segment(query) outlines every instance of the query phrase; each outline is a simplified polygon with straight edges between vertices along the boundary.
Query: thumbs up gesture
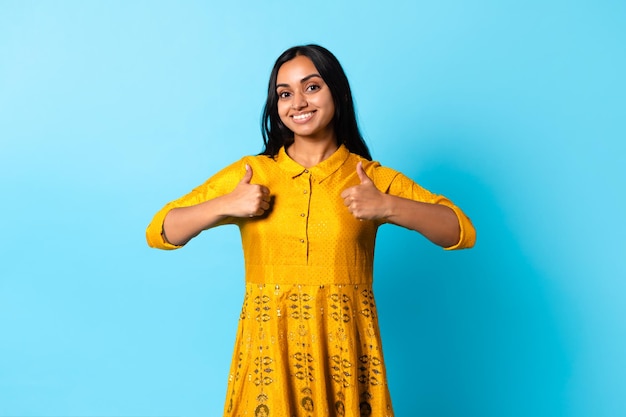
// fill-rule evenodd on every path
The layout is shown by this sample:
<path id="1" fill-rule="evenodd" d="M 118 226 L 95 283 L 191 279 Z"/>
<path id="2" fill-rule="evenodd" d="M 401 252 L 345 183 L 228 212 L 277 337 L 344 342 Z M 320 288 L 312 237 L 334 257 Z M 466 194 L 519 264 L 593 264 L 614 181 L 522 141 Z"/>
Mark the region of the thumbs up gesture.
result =
<path id="1" fill-rule="evenodd" d="M 385 216 L 387 211 L 387 195 L 377 189 L 373 182 L 367 175 L 363 169 L 360 161 L 356 167 L 356 172 L 361 181 L 359 185 L 353 186 L 346 189 L 341 193 L 344 203 L 356 219 L 363 220 L 372 220 L 381 218 Z"/>
<path id="2" fill-rule="evenodd" d="M 251 180 L 253 176 L 253 169 L 248 165 L 246 165 L 246 171 L 243 177 L 232 192 L 228 194 L 229 206 L 228 212 L 230 216 L 237 217 L 253 217 L 262 215 L 270 208 L 270 193 L 268 188 L 262 185 L 256 184 L 251 184 Z"/>

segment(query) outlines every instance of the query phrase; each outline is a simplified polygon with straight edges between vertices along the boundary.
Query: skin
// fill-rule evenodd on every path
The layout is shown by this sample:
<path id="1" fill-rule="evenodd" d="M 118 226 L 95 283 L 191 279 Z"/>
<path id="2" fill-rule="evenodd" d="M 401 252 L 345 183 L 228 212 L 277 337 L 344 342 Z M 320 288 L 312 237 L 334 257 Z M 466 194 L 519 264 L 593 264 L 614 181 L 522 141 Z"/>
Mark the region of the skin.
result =
<path id="1" fill-rule="evenodd" d="M 335 110 L 332 94 L 310 59 L 304 56 L 298 56 L 282 65 L 277 74 L 277 91 L 279 98 L 277 108 L 279 116 L 284 125 L 294 132 L 294 142 L 287 150 L 288 155 L 301 165 L 307 168 L 317 165 L 335 152 L 338 147 L 336 136 L 331 123 L 333 119 Z"/>
<path id="2" fill-rule="evenodd" d="M 335 110 L 331 92 L 308 57 L 298 56 L 281 66 L 277 75 L 277 91 L 279 98 L 277 109 L 282 122 L 294 133 L 294 141 L 287 149 L 287 154 L 301 165 L 308 168 L 318 164 L 333 154 L 338 148 L 337 138 L 331 124 Z M 385 219 L 392 223 L 418 232 L 439 246 L 448 247 L 458 243 L 460 236 L 460 227 L 455 213 L 447 206 L 419 202 L 386 194 L 378 190 L 359 164 L 354 168 L 361 181 L 358 185 L 348 188 L 341 193 L 345 206 L 359 220 Z M 175 245 L 183 245 L 202 231 L 211 228 L 227 217 L 254 217 L 263 215 L 269 208 L 270 191 L 266 186 L 250 183 L 254 171 L 246 165 L 246 173 L 232 192 L 194 206 L 172 209 L 165 218 L 163 228 L 166 240 Z"/>
<path id="3" fill-rule="evenodd" d="M 252 168 L 246 165 L 246 173 L 234 190 L 230 193 L 193 206 L 177 208 L 170 210 L 164 219 L 163 230 L 167 241 L 176 245 L 183 245 L 204 230 L 211 228 L 227 217 L 253 217 L 262 215 L 269 208 L 270 192 L 267 187 L 256 184 L 250 184 L 253 174 Z"/>
<path id="4" fill-rule="evenodd" d="M 457 243 L 460 238 L 460 228 L 458 220 L 453 210 L 446 206 L 419 202 L 386 194 L 378 190 L 371 179 L 367 176 L 359 162 L 356 168 L 356 172 L 362 182 L 358 185 L 348 188 L 341 193 L 345 205 L 355 218 L 363 220 L 385 219 L 394 224 L 419 232 L 432 242 L 443 247 L 449 247 Z"/>

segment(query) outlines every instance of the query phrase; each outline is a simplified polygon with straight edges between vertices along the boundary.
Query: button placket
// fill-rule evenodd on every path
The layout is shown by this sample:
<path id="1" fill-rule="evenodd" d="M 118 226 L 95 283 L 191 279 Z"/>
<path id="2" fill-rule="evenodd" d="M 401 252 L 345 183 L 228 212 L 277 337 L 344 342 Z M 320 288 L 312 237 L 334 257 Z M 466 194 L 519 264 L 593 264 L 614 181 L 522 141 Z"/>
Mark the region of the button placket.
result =
<path id="1" fill-rule="evenodd" d="M 301 229 L 303 234 L 300 240 L 300 244 L 304 246 L 304 251 L 305 257 L 308 261 L 308 253 L 309 249 L 308 244 L 308 229 L 309 213 L 311 190 L 311 176 L 309 171 L 305 169 L 301 177 L 303 181 L 302 184 L 303 185 L 302 192 L 303 199 L 301 208 L 299 215 L 303 223 Z"/>

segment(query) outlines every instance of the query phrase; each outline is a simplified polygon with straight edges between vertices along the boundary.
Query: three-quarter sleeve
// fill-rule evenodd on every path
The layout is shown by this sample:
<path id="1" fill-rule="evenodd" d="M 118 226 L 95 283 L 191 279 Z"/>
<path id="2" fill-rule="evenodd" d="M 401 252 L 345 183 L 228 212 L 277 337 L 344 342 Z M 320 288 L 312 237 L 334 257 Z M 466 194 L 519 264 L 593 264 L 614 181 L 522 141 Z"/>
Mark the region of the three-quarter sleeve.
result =
<path id="1" fill-rule="evenodd" d="M 226 194 L 232 191 L 237 185 L 245 173 L 245 157 L 243 159 L 228 166 L 210 178 L 201 185 L 195 188 L 187 194 L 175 200 L 168 203 L 155 214 L 148 226 L 146 230 L 146 237 L 147 243 L 150 247 L 167 250 L 179 249 L 182 245 L 175 245 L 168 242 L 165 237 L 163 231 L 163 222 L 169 211 L 175 208 L 193 206 Z M 235 218 L 226 218 L 219 223 L 219 225 L 234 223 Z"/>
<path id="2" fill-rule="evenodd" d="M 444 196 L 432 193 L 401 173 L 392 169 L 380 166 L 374 166 L 373 175 L 374 181 L 378 188 L 389 194 L 413 200 L 427 203 L 444 205 L 452 209 L 456 213 L 460 228 L 460 237 L 458 242 L 454 245 L 443 248 L 447 250 L 470 248 L 474 246 L 476 238 L 476 231 L 469 217 L 457 206 L 451 201 Z"/>

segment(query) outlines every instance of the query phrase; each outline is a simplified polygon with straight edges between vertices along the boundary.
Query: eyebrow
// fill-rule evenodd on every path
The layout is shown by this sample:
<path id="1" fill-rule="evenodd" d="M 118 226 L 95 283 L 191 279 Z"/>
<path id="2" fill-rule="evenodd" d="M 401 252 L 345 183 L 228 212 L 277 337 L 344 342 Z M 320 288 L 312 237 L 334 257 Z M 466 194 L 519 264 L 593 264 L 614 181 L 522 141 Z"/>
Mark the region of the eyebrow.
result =
<path id="1" fill-rule="evenodd" d="M 303 83 L 311 79 L 312 78 L 322 78 L 319 74 L 315 73 L 313 73 L 301 79 L 300 82 Z M 282 83 L 284 84 L 278 84 L 277 83 L 276 88 L 283 87 L 289 87 L 289 84 L 288 84 Z"/>

